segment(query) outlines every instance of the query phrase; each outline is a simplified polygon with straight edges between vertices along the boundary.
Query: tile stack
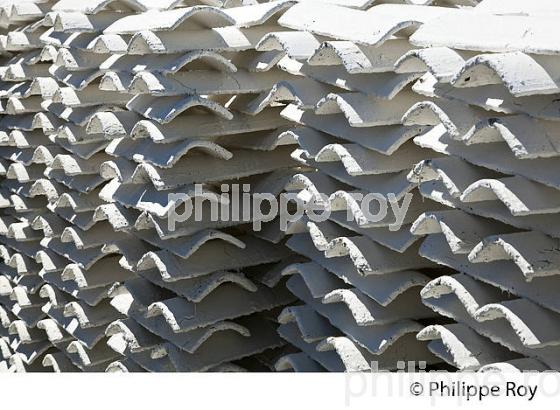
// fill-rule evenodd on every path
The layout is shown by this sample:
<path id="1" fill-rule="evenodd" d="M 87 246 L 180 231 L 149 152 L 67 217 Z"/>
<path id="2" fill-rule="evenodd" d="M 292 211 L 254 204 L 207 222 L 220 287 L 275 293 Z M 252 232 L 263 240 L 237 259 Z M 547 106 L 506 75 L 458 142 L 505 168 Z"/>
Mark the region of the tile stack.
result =
<path id="1" fill-rule="evenodd" d="M 274 67 L 253 50 L 261 36 L 276 26 L 275 21 L 291 3 L 283 1 L 224 9 L 205 5 L 171 8 L 172 1 L 162 9 L 131 13 L 101 10 L 84 15 L 88 22 L 99 22 L 95 38 L 89 40 L 88 49 L 70 48 L 68 61 L 75 62 L 78 75 L 70 82 L 64 66 L 57 78 L 68 83 L 72 89 L 68 102 L 74 101 L 74 94 L 96 105 L 80 128 L 87 144 L 104 144 L 104 151 L 96 154 L 98 161 L 86 161 L 100 183 L 90 191 L 95 200 L 86 234 L 99 251 L 100 259 L 89 267 L 93 278 L 99 278 L 112 296 L 111 305 L 122 318 L 113 317 L 106 330 L 107 346 L 125 358 L 109 364 L 109 371 L 195 371 L 233 369 L 262 369 L 271 359 L 261 353 L 285 344 L 276 332 L 275 314 L 269 312 L 290 302 L 293 296 L 281 286 L 269 287 L 264 282 L 267 272 L 291 254 L 285 247 L 254 235 L 249 219 L 242 218 L 249 209 L 243 209 L 235 216 L 234 184 L 249 185 L 252 192 L 279 192 L 296 164 L 290 157 L 291 148 L 279 143 L 277 128 L 287 124 L 273 107 L 251 117 L 243 112 L 246 104 L 287 75 Z M 199 202 L 200 219 L 186 218 L 170 224 L 187 198 Z M 231 218 L 216 219 L 213 210 L 226 208 Z M 222 195 L 227 184 L 232 201 Z M 117 277 L 125 286 L 114 287 Z"/>
<path id="2" fill-rule="evenodd" d="M 11 328 L 2 331 L 2 356 L 22 352 L 26 366 L 17 367 L 3 360 L 5 370 L 35 366 L 60 371 L 175 371 L 267 369 L 285 342 L 276 334 L 276 309 L 294 301 L 284 285 L 268 279 L 290 262 L 290 251 L 280 241 L 274 222 L 266 224 L 259 237 L 253 231 L 251 209 L 238 209 L 220 192 L 227 186 L 250 184 L 251 192 L 279 193 L 298 165 L 290 157 L 294 140 L 278 136 L 289 122 L 279 116 L 280 108 L 270 107 L 253 116 L 244 108 L 277 81 L 290 77 L 253 49 L 264 32 L 280 30 L 275 21 L 293 2 L 282 1 L 228 9 L 179 1 L 88 1 L 64 0 L 46 5 L 33 28 L 34 54 L 16 68 L 18 82 L 28 81 L 25 97 L 10 91 L 11 77 L 4 75 L 11 113 L 2 120 L 9 148 L 2 148 L 7 179 L 3 184 L 2 252 L 5 263 L 2 279 L 2 325 Z M 172 230 L 168 222 L 180 204 L 187 201 L 185 196 L 201 200 L 202 218 L 181 219 Z M 229 220 L 215 220 L 214 207 L 228 210 Z"/>
<path id="3" fill-rule="evenodd" d="M 129 319 L 113 323 L 106 332 L 111 336 L 110 344 L 126 356 L 128 360 L 150 371 L 193 371 L 235 369 L 264 370 L 271 365 L 269 357 L 260 353 L 285 344 L 277 335 L 274 310 L 294 300 L 282 283 L 269 283 L 266 278 L 282 268 L 290 253 L 282 243 L 274 243 L 277 237 L 270 228 L 254 233 L 249 220 L 242 218 L 249 210 L 243 201 L 236 206 L 235 191 L 246 185 L 251 194 L 264 192 L 279 194 L 297 164 L 290 157 L 292 139 L 280 138 L 280 129 L 289 123 L 279 116 L 280 108 L 271 107 L 248 115 L 248 106 L 277 81 L 290 76 L 275 68 L 266 55 L 253 50 L 263 34 L 278 29 L 276 20 L 293 3 L 281 1 L 258 5 L 229 8 L 195 7 L 123 18 L 104 31 L 106 35 L 129 36 L 127 52 L 109 63 L 101 83 L 101 89 L 128 92 L 134 95 L 127 105 L 133 126 L 127 137 L 114 139 L 105 151 L 116 158 L 104 164 L 115 177 L 101 192 L 101 198 L 142 212 L 134 223 L 135 234 L 149 247 L 135 265 L 138 277 L 125 283 L 126 291 L 114 298 L 116 304 L 125 299 L 130 302 L 123 311 Z M 201 220 L 181 220 L 173 228 L 167 223 L 183 199 L 168 194 L 180 194 L 203 200 Z M 214 206 L 226 209 L 230 217 L 217 220 L 212 217 Z M 222 196 L 231 192 L 230 203 Z M 202 184 L 200 191 L 193 184 Z"/>
<path id="4" fill-rule="evenodd" d="M 557 295 L 560 284 L 560 237 L 558 228 L 560 205 L 559 155 L 560 129 L 558 100 L 560 72 L 559 46 L 555 42 L 559 9 L 558 3 L 545 1 L 521 1 L 505 2 L 486 0 L 473 9 L 442 16 L 425 24 L 410 37 L 411 44 L 422 48 L 410 52 L 397 63 L 397 71 L 403 73 L 425 73 L 412 89 L 427 99 L 414 105 L 403 117 L 405 124 L 429 126 L 430 130 L 413 140 L 418 146 L 433 150 L 435 157 L 419 162 L 410 173 L 409 180 L 420 184 L 420 191 L 424 197 L 446 208 L 423 213 L 413 224 L 412 231 L 416 236 L 426 236 L 420 248 L 420 254 L 429 260 L 453 269 L 454 273 L 436 278 L 425 286 L 421 293 L 424 304 L 453 323 L 429 325 L 418 334 L 418 339 L 428 341 L 431 351 L 458 369 L 558 370 L 560 366 L 560 306 Z"/>
<path id="5" fill-rule="evenodd" d="M 283 0 L 263 2 L 240 0 L 0 0 L 0 371 L 245 371 L 250 370 L 357 371 L 405 369 L 407 360 L 419 365 L 480 371 L 560 369 L 560 303 L 556 295 L 560 271 L 560 121 L 560 67 L 557 23 L 560 7 L 555 1 L 443 0 L 401 1 L 414 4 L 380 4 L 371 0 Z M 272 220 L 267 207 L 255 209 L 255 197 L 277 197 L 285 193 L 308 208 L 299 218 L 291 202 Z"/>
<path id="6" fill-rule="evenodd" d="M 42 102 L 51 98 L 58 89 L 57 82 L 50 77 L 49 67 L 54 57 L 54 49 L 43 46 L 40 38 L 47 29 L 41 24 L 43 18 L 52 5 L 49 1 L 18 1 L 0 1 L 0 24 L 2 33 L 0 37 L 1 62 L 0 75 L 1 90 L 0 139 L 0 227 L 0 371 L 17 372 L 42 370 L 42 361 L 48 353 L 57 351 L 50 342 L 41 324 L 46 315 L 41 309 L 43 301 L 40 295 L 44 281 L 39 275 L 41 267 L 35 260 L 36 252 L 42 249 L 40 242 L 44 235 L 40 226 L 45 218 L 56 224 L 53 218 L 46 216 L 48 200 L 42 196 L 40 186 L 44 171 L 61 150 L 45 135 L 57 125 L 56 118 L 45 112 Z M 58 231 L 59 225 L 51 227 Z"/>
<path id="7" fill-rule="evenodd" d="M 282 273 L 290 276 L 286 285 L 303 304 L 286 308 L 279 317 L 281 336 L 302 351 L 280 358 L 276 369 L 303 371 L 364 371 L 376 366 L 380 369 L 396 369 L 408 360 L 433 364 L 441 361 L 429 352 L 426 342 L 417 340 L 416 334 L 437 315 L 424 306 L 419 295 L 421 287 L 440 274 L 435 264 L 419 256 L 415 236 L 410 233 L 411 222 L 433 205 L 422 199 L 416 188 L 417 183 L 406 180 L 408 173 L 415 163 L 434 154 L 414 144 L 412 139 L 428 129 L 421 125 L 402 125 L 402 117 L 411 106 L 423 100 L 411 90 L 411 83 L 420 77 L 421 73 L 396 73 L 394 66 L 400 57 L 413 49 L 407 37 L 423 23 L 455 10 L 449 8 L 387 4 L 367 8 L 370 2 L 354 3 L 355 9 L 317 2 L 303 2 L 289 9 L 278 22 L 292 31 L 270 32 L 260 42 L 256 50 L 282 50 L 284 55 L 276 65 L 297 77 L 275 86 L 276 97 L 292 101 L 280 114 L 300 126 L 289 131 L 298 142 L 299 148 L 291 155 L 301 163 L 317 171 L 297 174 L 286 189 L 299 191 L 299 199 L 313 205 L 315 215 L 330 209 L 329 219 L 316 220 L 308 212 L 299 222 L 290 225 L 288 247 L 308 260 L 287 267 Z M 400 219 L 394 209 L 402 206 L 409 209 Z M 376 194 L 372 201 L 367 194 Z"/>

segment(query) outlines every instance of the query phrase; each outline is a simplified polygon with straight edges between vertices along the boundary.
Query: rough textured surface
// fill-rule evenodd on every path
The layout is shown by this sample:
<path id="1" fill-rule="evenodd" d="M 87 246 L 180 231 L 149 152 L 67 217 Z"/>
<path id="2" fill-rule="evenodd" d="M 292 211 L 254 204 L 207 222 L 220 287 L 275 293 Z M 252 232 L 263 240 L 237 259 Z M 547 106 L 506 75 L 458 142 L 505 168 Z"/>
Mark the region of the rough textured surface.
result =
<path id="1" fill-rule="evenodd" d="M 555 1 L 439 0 L 404 1 L 340 0 L 217 1 L 213 0 L 4 0 L 0 8 L 0 371 L 172 372 L 177 371 L 344 371 L 395 370 L 402 361 L 426 362 L 430 368 L 487 371 L 560 370 L 560 193 L 559 50 L 556 33 L 559 8 Z M 327 220 L 315 221 L 310 210 L 281 231 L 278 217 L 256 232 L 248 222 L 212 220 L 211 206 L 232 207 L 220 195 L 221 184 L 251 184 L 250 193 L 291 194 L 330 213 Z M 172 193 L 205 199 L 202 221 L 181 221 L 171 230 L 166 221 L 184 200 Z M 360 196 L 375 193 L 389 198 L 388 215 L 373 221 L 370 214 L 382 210 L 381 204 L 364 209 Z M 407 206 L 400 218 L 394 212 L 394 203 Z"/>
<path id="2" fill-rule="evenodd" d="M 202 195 L 215 195 L 221 183 L 251 183 L 255 192 L 279 193 L 298 165 L 290 156 L 294 139 L 276 139 L 287 123 L 276 108 L 247 109 L 251 102 L 291 75 L 273 67 L 254 48 L 264 34 L 281 29 L 274 21 L 294 2 L 284 1 L 228 7 L 181 1 L 64 1 L 40 2 L 42 13 L 22 19 L 13 4 L 2 4 L 5 39 L 18 35 L 17 43 L 3 46 L 1 143 L 2 163 L 2 275 L 0 279 L 2 314 L 2 369 L 9 371 L 176 371 L 271 370 L 278 355 L 293 352 L 276 332 L 278 310 L 295 299 L 282 282 L 265 284 L 268 273 L 284 267 L 278 263 L 292 260 L 287 246 L 257 237 L 247 222 L 185 221 L 173 232 L 159 230 L 176 203 L 169 200 L 168 193 L 195 194 L 194 184 L 206 183 Z M 160 36 L 165 47 L 151 42 Z M 193 37 L 192 43 L 184 45 L 184 36 Z M 240 100 L 227 108 L 228 99 Z"/>

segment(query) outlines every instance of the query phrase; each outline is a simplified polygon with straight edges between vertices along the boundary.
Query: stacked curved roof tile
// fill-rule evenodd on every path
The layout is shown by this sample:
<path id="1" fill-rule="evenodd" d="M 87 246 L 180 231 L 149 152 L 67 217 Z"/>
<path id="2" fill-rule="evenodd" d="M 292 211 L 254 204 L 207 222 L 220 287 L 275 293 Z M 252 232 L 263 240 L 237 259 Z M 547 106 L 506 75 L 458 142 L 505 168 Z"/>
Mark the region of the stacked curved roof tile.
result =
<path id="1" fill-rule="evenodd" d="M 341 371 L 394 370 L 408 361 L 463 371 L 560 369 L 560 306 L 557 295 L 560 266 L 560 181 L 558 177 L 560 65 L 556 23 L 560 7 L 553 1 L 460 0 L 381 2 L 371 0 L 227 1 L 205 0 L 0 0 L 0 256 L 0 371 L 233 371 L 256 370 Z M 295 193 L 299 201 L 316 207 L 281 231 L 279 217 L 271 221 L 228 199 L 246 184 L 249 193 Z M 201 218 L 180 218 L 187 198 L 200 202 Z M 386 199 L 387 216 L 372 219 L 384 206 L 359 198 L 373 193 Z M 331 212 L 327 220 L 313 218 L 325 208 Z"/>
<path id="2" fill-rule="evenodd" d="M 58 153 L 63 152 L 46 136 L 59 123 L 43 106 L 43 101 L 51 99 L 58 88 L 57 82 L 50 77 L 49 68 L 55 55 L 52 48 L 44 47 L 39 38 L 47 29 L 40 23 L 52 5 L 50 1 L 2 1 L 0 5 L 0 23 L 2 32 L 0 43 L 2 64 L 1 77 L 0 161 L 2 180 L 0 188 L 1 204 L 1 225 L 0 248 L 1 253 L 0 300 L 1 329 L 0 334 L 0 371 L 22 372 L 42 370 L 45 357 L 56 353 L 61 345 L 70 339 L 70 335 L 60 333 L 60 340 L 50 340 L 43 326 L 48 317 L 42 310 L 45 281 L 40 275 L 42 265 L 35 260 L 36 253 L 42 249 L 41 242 L 45 235 L 50 236 L 60 232 L 62 226 L 56 217 L 48 217 L 45 213 L 48 200 L 42 195 L 40 185 L 43 174 Z"/>
<path id="3" fill-rule="evenodd" d="M 34 43 L 7 63 L 4 76 L 6 96 L 3 124 L 5 132 L 3 199 L 3 256 L 6 273 L 2 278 L 2 323 L 7 328 L 2 335 L 3 367 L 19 372 L 8 356 L 21 353 L 26 369 L 44 368 L 59 371 L 178 371 L 266 369 L 285 342 L 276 334 L 276 310 L 295 299 L 283 286 L 266 285 L 266 275 L 282 268 L 290 253 L 269 227 L 261 237 L 255 235 L 248 220 L 215 221 L 210 214 L 215 205 L 231 207 L 220 195 L 221 184 L 249 184 L 254 192 L 279 193 L 297 165 L 290 157 L 292 139 L 278 139 L 279 129 L 289 123 L 279 116 L 280 108 L 268 108 L 257 114 L 244 114 L 244 106 L 287 75 L 274 67 L 253 48 L 264 32 L 275 30 L 277 18 L 293 3 L 282 1 L 231 9 L 179 1 L 84 1 L 64 0 L 43 7 L 30 31 Z M 185 200 L 184 195 L 206 200 L 200 221 L 189 218 L 170 230 L 167 217 Z M 12 88 L 14 80 L 19 81 L 17 93 Z"/>
<path id="4" fill-rule="evenodd" d="M 428 130 L 422 125 L 402 125 L 402 116 L 424 97 L 413 92 L 411 86 L 421 73 L 395 73 L 395 64 L 400 57 L 413 49 L 407 37 L 425 22 L 455 10 L 442 7 L 421 7 L 399 4 L 378 5 L 362 10 L 315 2 L 302 2 L 289 9 L 279 20 L 279 24 L 292 30 L 266 34 L 257 47 L 262 50 L 282 50 L 286 55 L 276 64 L 299 78 L 278 83 L 269 96 L 291 101 L 280 115 L 299 125 L 288 132 L 298 141 L 299 147 L 291 156 L 317 171 L 296 174 L 286 189 L 298 192 L 301 200 L 332 211 L 328 220 L 318 221 L 309 214 L 290 226 L 288 247 L 308 260 L 287 267 L 282 273 L 288 277 L 287 286 L 303 304 L 287 307 L 280 316 L 279 334 L 301 351 L 282 357 L 277 363 L 277 369 L 303 371 L 364 371 L 376 366 L 380 369 L 396 369 L 406 361 L 432 365 L 442 361 L 428 350 L 426 342 L 416 339 L 416 333 L 437 317 L 436 313 L 422 304 L 420 289 L 439 274 L 437 265 L 419 256 L 417 238 L 409 231 L 413 221 L 430 208 L 417 191 L 417 183 L 406 178 L 415 163 L 432 155 L 430 151 L 413 144 L 413 138 Z M 358 198 L 371 193 L 384 197 L 389 213 L 374 220 L 371 215 L 383 211 L 375 200 L 369 203 Z M 398 205 L 410 208 L 400 222 L 392 209 Z"/>
<path id="5" fill-rule="evenodd" d="M 403 117 L 404 124 L 429 126 L 430 130 L 413 140 L 419 146 L 433 150 L 436 156 L 419 162 L 409 175 L 409 180 L 420 183 L 420 191 L 424 197 L 447 208 L 424 213 L 413 223 L 412 232 L 424 238 L 419 254 L 432 261 L 453 268 L 457 273 L 436 278 L 422 289 L 423 304 L 457 323 L 429 326 L 418 335 L 419 339 L 430 341 L 430 350 L 458 369 L 500 368 L 525 370 L 560 369 L 560 328 L 557 292 L 560 287 L 558 233 L 557 227 L 559 190 L 557 141 L 560 125 L 557 106 L 558 46 L 550 43 L 557 30 L 555 17 L 560 9 L 552 2 L 504 2 L 486 0 L 473 9 L 464 10 L 432 20 L 421 27 L 410 38 L 411 44 L 422 48 L 406 55 L 398 62 L 399 72 L 424 73 L 412 89 L 427 99 L 412 107 Z"/>

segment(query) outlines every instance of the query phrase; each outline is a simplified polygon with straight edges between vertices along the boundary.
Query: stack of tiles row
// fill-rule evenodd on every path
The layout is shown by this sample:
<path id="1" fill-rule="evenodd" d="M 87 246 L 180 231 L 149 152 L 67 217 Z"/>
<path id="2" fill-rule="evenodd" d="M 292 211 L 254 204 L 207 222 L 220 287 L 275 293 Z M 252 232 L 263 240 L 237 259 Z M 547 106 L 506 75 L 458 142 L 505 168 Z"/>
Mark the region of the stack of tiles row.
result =
<path id="1" fill-rule="evenodd" d="M 178 1 L 86 1 L 62 0 L 48 5 L 32 29 L 41 71 L 25 72 L 26 79 L 46 82 L 41 94 L 15 106 L 29 124 L 8 126 L 19 117 L 6 117 L 4 129 L 25 129 L 24 137 L 12 136 L 4 157 L 21 165 L 6 164 L 4 237 L 7 278 L 17 262 L 18 274 L 34 285 L 2 283 L 2 292 L 19 304 L 7 303 L 1 319 L 19 339 L 7 335 L 12 354 L 24 349 L 25 361 L 59 371 L 150 371 L 267 370 L 286 343 L 276 333 L 276 310 L 295 300 L 276 277 L 292 257 L 272 221 L 260 233 L 252 231 L 251 219 L 217 220 L 210 215 L 215 206 L 232 208 L 221 195 L 222 184 L 248 184 L 252 192 L 280 193 L 298 164 L 289 157 L 295 140 L 280 135 L 290 123 L 279 115 L 281 108 L 270 107 L 258 113 L 249 112 L 255 98 L 289 75 L 275 68 L 270 55 L 253 50 L 264 33 L 280 30 L 275 21 L 293 2 L 283 1 L 229 8 Z M 183 219 L 171 230 L 168 221 L 186 195 L 202 198 L 202 220 Z M 26 328 L 12 324 L 26 311 Z M 25 241 L 23 250 L 12 243 Z M 4 367 L 19 372 L 12 364 Z"/>
<path id="2" fill-rule="evenodd" d="M 418 146 L 433 150 L 435 155 L 418 163 L 409 176 L 410 181 L 420 183 L 421 195 L 439 206 L 419 217 L 412 226 L 412 233 L 423 239 L 419 254 L 433 262 L 454 269 L 453 273 L 436 278 L 425 286 L 421 293 L 424 304 L 453 323 L 429 325 L 418 334 L 418 339 L 429 341 L 430 350 L 459 370 L 560 370 L 560 305 L 557 295 L 560 285 L 560 178 L 560 120 L 558 98 L 560 91 L 560 48 L 557 44 L 559 4 L 551 1 L 509 1 L 485 0 L 476 7 L 442 16 L 425 24 L 409 38 L 417 48 L 401 60 L 398 71 L 402 73 L 422 73 L 423 77 L 414 84 L 413 90 L 425 100 L 416 104 L 403 116 L 404 124 L 426 126 L 430 129 L 413 140 Z"/>
<path id="3" fill-rule="evenodd" d="M 2 181 L 0 185 L 0 250 L 1 254 L 0 297 L 0 371 L 16 372 L 44 370 L 43 362 L 49 363 L 50 358 L 58 353 L 60 344 L 71 340 L 69 335 L 51 343 L 45 329 L 51 325 L 42 309 L 49 287 L 41 276 L 41 266 L 35 259 L 38 252 L 42 251 L 41 240 L 46 236 L 60 235 L 61 224 L 46 209 L 48 201 L 43 195 L 42 186 L 44 174 L 56 155 L 63 152 L 47 135 L 59 124 L 56 118 L 47 112 L 42 105 L 43 101 L 51 99 L 58 88 L 56 81 L 50 77 L 49 67 L 55 57 L 54 50 L 48 47 L 44 48 L 39 38 L 48 30 L 41 23 L 54 2 L 44 1 L 14 1 L 0 1 L 0 23 L 2 30 L 0 37 L 1 66 L 0 71 L 1 90 L 0 139 L 0 170 Z"/>
<path id="4" fill-rule="evenodd" d="M 314 215 L 330 209 L 329 219 L 313 219 L 309 211 L 302 219 L 290 225 L 288 247 L 307 259 L 287 267 L 281 274 L 288 276 L 287 287 L 301 301 L 298 305 L 287 307 L 280 315 L 280 335 L 301 351 L 283 357 L 276 363 L 277 370 L 314 371 L 361 371 L 404 368 L 405 362 L 415 362 L 417 366 L 437 365 L 443 361 L 429 351 L 427 342 L 415 337 L 428 324 L 438 322 L 437 313 L 423 305 L 420 295 L 421 288 L 442 273 L 437 264 L 419 256 L 419 243 L 410 230 L 414 221 L 423 213 L 434 208 L 434 204 L 424 200 L 417 189 L 418 183 L 406 179 L 415 163 L 435 155 L 429 150 L 414 144 L 413 138 L 428 130 L 428 126 L 402 124 L 402 118 L 411 106 L 422 101 L 423 97 L 413 92 L 411 86 L 423 73 L 398 73 L 395 67 L 401 57 L 412 50 L 408 37 L 423 23 L 457 10 L 453 8 L 396 4 L 383 4 L 369 7 L 371 2 L 353 2 L 354 8 L 342 7 L 348 3 L 340 1 L 340 5 L 323 2 L 302 2 L 289 9 L 279 20 L 280 25 L 291 30 L 268 33 L 256 47 L 261 51 L 281 50 L 285 54 L 276 65 L 296 77 L 278 83 L 263 102 L 289 101 L 280 115 L 298 125 L 289 131 L 300 146 L 291 156 L 304 166 L 311 167 L 315 171 L 297 173 L 286 189 L 298 193 L 300 201 L 313 206 Z M 371 217 L 384 209 L 375 199 L 369 206 L 356 195 L 374 194 L 408 209 L 400 225 L 387 201 L 388 214 L 376 219 Z"/>
<path id="5" fill-rule="evenodd" d="M 463 370 L 560 370 L 560 304 L 556 295 L 560 261 L 560 180 L 558 176 L 560 67 L 557 23 L 560 7 L 552 0 L 431 0 L 393 4 L 363 0 L 282 0 L 263 3 L 213 0 L 0 0 L 0 110 L 0 371 L 215 371 L 236 370 L 359 371 L 403 368 L 405 363 Z M 235 191 L 248 194 L 296 192 L 300 202 L 314 207 L 282 233 L 279 217 L 271 222 L 237 199 Z M 197 219 L 180 217 L 188 197 L 200 206 Z M 357 196 L 377 195 L 368 205 Z M 325 210 L 329 219 L 316 219 Z"/>
<path id="6" fill-rule="evenodd" d="M 223 186 L 247 185 L 252 193 L 264 192 L 279 193 L 297 165 L 290 157 L 291 148 L 278 143 L 279 128 L 288 123 L 279 116 L 279 108 L 269 108 L 255 115 L 246 114 L 246 106 L 285 75 L 253 49 L 263 34 L 275 29 L 277 18 L 293 3 L 279 1 L 259 5 L 225 8 L 202 6 L 138 14 L 118 20 L 103 30 L 105 45 L 118 38 L 127 46 L 115 57 L 102 63 L 101 91 L 127 96 L 126 112 L 99 119 L 98 126 L 113 130 L 122 126 L 127 134 L 113 139 L 105 152 L 115 158 L 104 163 L 102 173 L 111 181 L 100 191 L 100 198 L 134 211 L 134 236 L 140 239 L 144 249 L 133 248 L 136 254 L 130 267 L 138 276 L 125 282 L 125 289 L 113 298 L 113 303 L 128 318 L 111 324 L 107 331 L 110 345 L 126 357 L 120 368 L 133 369 L 138 366 L 149 371 L 194 371 L 236 369 L 261 369 L 271 365 L 268 356 L 253 357 L 285 344 L 277 334 L 274 310 L 291 302 L 293 298 L 283 285 L 268 287 L 266 277 L 291 254 L 282 243 L 269 242 L 265 235 L 256 235 L 248 222 L 239 221 L 232 204 L 222 198 Z M 168 222 L 182 201 L 171 195 L 179 194 L 204 199 L 200 220 L 190 218 L 171 227 Z M 211 217 L 213 205 L 228 209 L 229 219 Z M 198 192 L 194 184 L 200 184 L 202 191 Z M 237 361 L 252 356 L 252 360 Z"/>

